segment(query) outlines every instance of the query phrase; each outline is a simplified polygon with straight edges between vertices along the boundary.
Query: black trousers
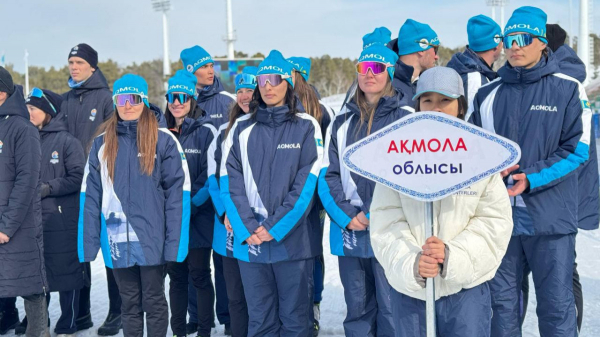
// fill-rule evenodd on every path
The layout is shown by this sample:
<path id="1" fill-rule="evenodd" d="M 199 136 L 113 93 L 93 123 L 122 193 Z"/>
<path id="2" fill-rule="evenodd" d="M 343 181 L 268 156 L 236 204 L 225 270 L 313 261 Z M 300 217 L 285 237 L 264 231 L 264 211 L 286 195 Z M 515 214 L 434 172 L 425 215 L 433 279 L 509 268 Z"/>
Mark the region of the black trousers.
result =
<path id="1" fill-rule="evenodd" d="M 186 336 L 186 322 L 188 302 L 188 275 L 191 276 L 192 282 L 197 291 L 198 315 L 198 335 L 203 336 L 209 336 L 211 331 L 211 327 L 213 320 L 213 311 L 215 296 L 211 275 L 211 269 L 210 264 L 212 248 L 196 248 L 189 250 L 188 255 L 185 261 L 181 263 L 171 262 L 167 264 L 167 270 L 170 280 L 170 287 L 169 291 L 171 311 L 171 328 L 174 335 Z"/>
<path id="2" fill-rule="evenodd" d="M 78 311 L 77 319 L 80 319 L 90 314 L 90 310 L 91 306 L 90 302 L 91 278 L 91 267 L 90 263 L 83 263 L 84 272 L 88 278 L 85 283 L 84 288 L 80 289 Z"/>
<path id="3" fill-rule="evenodd" d="M 113 273 L 118 286 L 122 302 L 121 310 L 124 336 L 133 337 L 142 337 L 144 334 L 144 312 L 146 316 L 147 337 L 162 337 L 166 336 L 169 323 L 168 318 L 168 306 L 164 291 L 164 275 L 165 265 L 143 267 L 137 266 L 126 268 L 114 269 Z"/>
<path id="4" fill-rule="evenodd" d="M 248 310 L 242 281 L 239 267 L 237 259 L 221 256 L 223 267 L 223 273 L 225 280 L 225 284 L 227 292 L 231 331 L 232 333 L 232 337 L 246 337 L 248 333 Z"/>
<path id="5" fill-rule="evenodd" d="M 115 314 L 121 314 L 121 307 L 122 303 L 121 298 L 117 284 L 112 269 L 106 267 L 106 275 L 108 287 L 109 303 L 109 312 Z"/>
<path id="6" fill-rule="evenodd" d="M 77 327 L 76 323 L 77 315 L 79 311 L 79 304 L 80 290 L 72 290 L 70 291 L 63 291 L 59 292 L 59 299 L 61 310 L 61 316 L 57 322 L 54 330 L 56 334 L 73 334 L 77 331 Z M 47 297 L 48 306 L 49 306 L 51 298 L 50 292 L 49 294 L 48 292 Z"/>
<path id="7" fill-rule="evenodd" d="M 212 254 L 214 269 L 215 288 L 216 296 L 216 303 L 215 310 L 218 321 L 221 325 L 230 324 L 230 315 L 228 307 L 229 303 L 227 295 L 226 284 L 223 271 L 223 267 L 222 256 L 216 253 Z"/>

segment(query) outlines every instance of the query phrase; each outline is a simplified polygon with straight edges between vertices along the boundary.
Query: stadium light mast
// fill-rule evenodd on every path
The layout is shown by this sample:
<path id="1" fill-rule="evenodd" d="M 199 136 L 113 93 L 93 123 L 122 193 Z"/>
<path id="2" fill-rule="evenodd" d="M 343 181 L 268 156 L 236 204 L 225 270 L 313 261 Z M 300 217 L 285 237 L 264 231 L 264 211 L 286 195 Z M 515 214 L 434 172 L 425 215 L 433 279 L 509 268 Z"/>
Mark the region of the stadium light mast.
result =
<path id="1" fill-rule="evenodd" d="M 502 27 L 500 28 L 504 29 L 504 23 L 505 25 L 504 18 L 504 7 L 508 4 L 509 0 L 486 0 L 486 4 L 492 8 L 492 18 L 495 22 L 496 21 L 495 12 L 496 7 L 499 7 L 500 11 L 500 21 L 498 24 Z"/>
<path id="2" fill-rule="evenodd" d="M 236 39 L 233 27 L 232 8 L 231 0 L 226 0 L 226 14 L 227 32 L 227 36 L 223 39 L 227 44 L 227 58 L 232 61 L 235 57 L 234 48 L 234 42 Z"/>
<path id="3" fill-rule="evenodd" d="M 170 0 L 152 0 L 152 5 L 155 11 L 162 12 L 163 24 L 163 73 L 165 90 L 167 90 L 168 83 L 167 82 L 167 78 L 170 74 L 169 48 L 168 47 L 168 26 L 167 13 L 170 9 Z"/>
<path id="4" fill-rule="evenodd" d="M 580 22 L 579 29 L 578 48 L 577 53 L 579 57 L 584 64 L 586 68 L 587 77 L 583 84 L 587 84 L 588 80 L 590 77 L 590 71 L 591 67 L 589 62 L 590 58 L 589 27 L 589 0 L 580 0 Z"/>

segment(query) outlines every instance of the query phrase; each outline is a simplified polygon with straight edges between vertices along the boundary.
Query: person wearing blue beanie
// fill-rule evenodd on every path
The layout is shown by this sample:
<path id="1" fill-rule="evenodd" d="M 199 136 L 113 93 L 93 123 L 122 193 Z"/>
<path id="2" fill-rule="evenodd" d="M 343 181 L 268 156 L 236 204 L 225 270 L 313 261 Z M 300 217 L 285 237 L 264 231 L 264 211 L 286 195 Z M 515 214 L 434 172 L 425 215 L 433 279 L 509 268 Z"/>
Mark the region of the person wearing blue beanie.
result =
<path id="1" fill-rule="evenodd" d="M 170 278 L 169 296 L 171 303 L 171 328 L 175 336 L 185 336 L 187 331 L 186 320 L 189 298 L 195 297 L 197 305 L 196 317 L 190 317 L 190 321 L 196 318 L 198 335 L 203 336 L 210 335 L 215 294 L 211 275 L 210 260 L 213 237 L 213 226 L 207 225 L 213 223 L 215 214 L 208 192 L 209 180 L 214 173 L 209 164 L 207 155 L 211 144 L 216 137 L 217 130 L 207 119 L 197 118 L 198 114 L 193 110 L 200 110 L 196 103 L 196 76 L 186 70 L 179 70 L 169 79 L 167 92 L 165 96 L 167 103 L 165 114 L 168 129 L 179 142 L 186 156 L 191 183 L 190 226 L 190 238 L 188 256 L 183 262 L 167 262 L 167 272 Z M 189 291 L 190 285 L 194 291 Z"/>
<path id="2" fill-rule="evenodd" d="M 259 66 L 257 74 L 258 90 L 254 91 L 254 97 L 248 113 L 237 118 L 226 132 L 226 136 L 221 145 L 222 155 L 219 176 L 220 198 L 226 215 L 225 224 L 229 222 L 233 235 L 233 254 L 238 260 L 249 316 L 247 337 L 271 336 L 306 337 L 313 335 L 313 306 L 311 295 L 314 258 L 322 253 L 322 246 L 314 245 L 314 238 L 321 229 L 315 227 L 315 222 L 309 221 L 308 214 L 314 202 L 316 185 L 323 154 L 323 141 L 319 123 L 304 111 L 295 94 L 291 79 L 293 67 L 278 50 L 273 50 Z"/>
<path id="3" fill-rule="evenodd" d="M 233 248 L 236 244 L 231 225 L 225 214 L 225 210 L 219 194 L 219 167 L 222 155 L 222 144 L 232 126 L 234 125 L 237 119 L 247 114 L 250 110 L 250 104 L 257 86 L 256 75 L 258 68 L 253 66 L 246 66 L 235 78 L 237 104 L 233 105 L 229 113 L 230 122 L 220 127 L 208 153 L 209 168 L 213 164 L 216 168 L 214 175 L 209 178 L 209 190 L 215 211 L 213 240 L 212 244 L 214 255 L 219 255 L 222 261 L 223 273 L 227 295 L 230 320 L 229 335 L 234 336 L 248 336 L 248 308 L 244 292 L 244 288 L 240 272 L 240 267 Z"/>
<path id="4" fill-rule="evenodd" d="M 546 14 L 539 8 L 524 6 L 514 11 L 505 28 L 503 42 L 508 62 L 498 72 L 498 79 L 479 89 L 473 102 L 470 119 L 474 124 L 518 143 L 521 149 L 520 163 L 503 173 L 511 203 L 514 228 L 508 249 L 495 276 L 489 283 L 492 296 L 492 336 L 521 336 L 521 308 L 523 272 L 526 266 L 530 268 L 536 289 L 544 289 L 536 293 L 539 335 L 544 336 L 578 336 L 577 319 L 573 288 L 573 270 L 575 258 L 575 238 L 580 225 L 580 195 L 577 186 L 585 185 L 598 192 L 598 177 L 583 176 L 580 170 L 590 163 L 593 135 L 591 124 L 592 115 L 585 89 L 578 79 L 563 72 L 578 66 L 549 50 L 546 43 Z M 599 216 L 597 206 L 590 213 L 584 212 L 591 218 Z"/>
<path id="5" fill-rule="evenodd" d="M 391 38 L 391 31 L 386 27 L 379 27 L 375 28 L 373 32 L 364 35 L 362 39 L 363 43 L 363 50 L 371 46 L 371 45 L 379 43 L 385 45 L 390 42 Z"/>
<path id="6" fill-rule="evenodd" d="M 293 65 L 294 69 L 292 78 L 294 85 L 294 91 L 301 103 L 306 113 L 313 117 L 319 123 L 323 138 L 325 138 L 325 133 L 334 117 L 334 113 L 332 109 L 320 101 L 318 91 L 311 85 L 308 82 L 310 71 L 311 59 L 302 57 L 292 57 L 287 60 Z M 315 257 L 314 264 L 313 279 L 314 283 L 313 292 L 313 303 L 314 329 L 313 334 L 317 336 L 320 329 L 320 304 L 324 287 L 324 256 L 321 254 Z M 317 230 L 313 232 L 313 239 L 314 245 L 318 246 L 322 249 L 322 243 L 325 213 L 321 203 L 315 203 L 311 209 L 308 218 L 311 225 Z"/>
<path id="7" fill-rule="evenodd" d="M 416 84 L 420 74 L 426 70 L 435 66 L 438 59 L 437 52 L 440 44 L 438 36 L 432 28 L 428 25 L 411 19 L 407 19 L 400 29 L 398 38 L 390 41 L 387 45 L 388 48 L 398 53 L 399 57 L 395 67 L 394 79 L 392 85 L 403 93 L 403 95 L 409 99 L 409 105 L 414 109 L 415 103 L 411 98 L 416 94 Z"/>
<path id="8" fill-rule="evenodd" d="M 484 15 L 478 15 L 469 19 L 467 26 L 467 32 L 469 44 L 466 46 L 465 51 L 454 54 L 449 62 L 447 66 L 458 72 L 462 79 L 465 92 L 465 97 L 470 106 L 476 93 L 481 86 L 497 78 L 497 74 L 493 67 L 494 62 L 498 60 L 501 55 L 503 46 L 502 39 L 502 32 L 500 26 L 492 19 Z"/>
<path id="9" fill-rule="evenodd" d="M 225 91 L 218 76 L 215 74 L 214 65 L 214 61 L 209 53 L 200 46 L 197 45 L 192 47 L 185 49 L 180 53 L 180 57 L 183 64 L 184 70 L 195 75 L 197 79 L 196 89 L 198 93 L 197 102 L 204 114 L 203 118 L 206 118 L 217 128 L 228 122 L 229 118 L 228 113 L 235 99 L 233 95 Z"/>
<path id="10" fill-rule="evenodd" d="M 370 207 L 375 183 L 358 175 L 348 175 L 341 158 L 346 146 L 359 141 L 407 115 L 412 111 L 405 108 L 408 100 L 403 93 L 392 85 L 395 65 L 399 56 L 383 44 L 376 43 L 363 50 L 356 65 L 358 87 L 352 97 L 345 105 L 345 109 L 336 116 L 327 131 L 324 161 L 319 177 L 318 194 L 323 205 L 330 218 L 330 249 L 333 254 L 338 256 L 339 272 L 345 295 L 346 315 L 343 325 L 346 336 L 397 336 L 402 331 L 396 331 L 392 310 L 391 296 L 392 290 L 381 265 L 375 258 L 370 241 L 369 227 Z"/>
<path id="11" fill-rule="evenodd" d="M 93 141 L 84 173 L 80 197 L 78 244 L 79 262 L 93 261 L 101 247 L 105 265 L 112 269 L 122 301 L 123 336 L 142 336 L 146 325 L 147 336 L 166 336 L 169 323 L 169 309 L 164 290 L 165 267 L 168 262 L 182 262 L 187 258 L 190 229 L 191 184 L 186 155 L 177 139 L 167 130 L 162 111 L 147 101 L 148 85 L 139 75 L 127 74 L 114 82 L 113 97 L 116 112 L 102 126 L 97 137 Z"/>

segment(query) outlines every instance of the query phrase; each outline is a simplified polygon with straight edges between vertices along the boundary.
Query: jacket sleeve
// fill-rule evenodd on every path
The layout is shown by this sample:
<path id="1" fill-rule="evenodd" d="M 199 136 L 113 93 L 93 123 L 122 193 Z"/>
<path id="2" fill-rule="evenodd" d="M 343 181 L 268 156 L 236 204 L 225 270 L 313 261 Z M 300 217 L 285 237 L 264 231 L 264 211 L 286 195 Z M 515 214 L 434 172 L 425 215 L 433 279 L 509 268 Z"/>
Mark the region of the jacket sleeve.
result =
<path id="1" fill-rule="evenodd" d="M 382 265 L 389 283 L 398 291 L 405 294 L 416 292 L 424 288 L 417 281 L 414 275 L 414 267 L 415 261 L 423 250 L 412 233 L 406 218 L 399 193 L 381 184 L 376 184 L 370 210 L 370 235 L 373 251 L 378 262 Z"/>
<path id="2" fill-rule="evenodd" d="M 0 215 L 0 231 L 10 237 L 12 237 L 22 224 L 29 212 L 33 201 L 40 198 L 38 187 L 40 174 L 41 158 L 41 152 L 39 135 L 38 131 L 34 128 L 28 126 L 17 132 L 18 133 L 14 140 L 15 148 L 14 153 L 15 175 L 14 185 L 8 199 L 8 204 L 4 211 Z"/>
<path id="3" fill-rule="evenodd" d="M 192 196 L 192 203 L 197 207 L 203 205 L 208 199 L 210 195 L 209 192 L 209 180 L 211 175 L 214 176 L 214 162 L 209 161 L 208 158 L 211 144 L 216 137 L 216 130 L 212 125 L 206 124 L 201 127 L 206 127 L 210 130 L 207 134 L 203 143 L 206 147 L 202 149 L 201 156 L 201 170 L 193 185 L 197 190 L 192 192 L 196 193 Z"/>
<path id="4" fill-rule="evenodd" d="M 70 194 L 80 190 L 84 173 L 85 161 L 85 155 L 80 142 L 74 138 L 67 138 L 64 163 L 66 173 L 64 176 L 53 179 L 47 182 L 50 187 L 50 191 L 49 196 L 56 197 Z"/>
<path id="5" fill-rule="evenodd" d="M 522 172 L 526 174 L 529 181 L 529 192 L 537 192 L 551 187 L 559 183 L 575 172 L 577 168 L 589 159 L 589 149 L 591 129 L 591 123 L 592 115 L 585 91 L 580 83 L 578 83 L 578 89 L 573 94 L 568 103 L 563 121 L 559 143 L 557 150 L 551 155 L 547 159 L 539 161 L 528 167 L 523 168 Z"/>
<path id="6" fill-rule="evenodd" d="M 339 226 L 344 229 L 360 211 L 349 202 L 351 201 L 346 198 L 342 183 L 342 179 L 340 169 L 340 163 L 338 149 L 338 144 L 336 123 L 332 122 L 327 132 L 324 153 L 323 165 L 319 176 L 318 191 L 319 196 L 324 207 L 331 219 Z"/>
<path id="7" fill-rule="evenodd" d="M 225 213 L 225 208 L 220 196 L 220 190 L 218 180 L 221 157 L 221 144 L 222 134 L 223 133 L 219 132 L 218 136 L 214 138 L 209 147 L 208 152 L 208 164 L 209 170 L 208 175 L 209 189 L 209 193 L 215 209 L 216 214 L 220 219 Z"/>
<path id="8" fill-rule="evenodd" d="M 84 170 L 80 193 L 80 203 L 78 225 L 78 255 L 80 263 L 94 261 L 101 246 L 101 228 L 104 226 L 104 218 L 102 214 L 102 200 L 103 192 L 100 162 L 98 156 L 98 142 L 94 141 Z M 107 233 L 102 233 L 103 236 Z"/>
<path id="9" fill-rule="evenodd" d="M 165 131 L 170 137 L 168 138 L 161 164 L 161 183 L 165 198 L 165 219 L 166 231 L 164 251 L 164 256 L 166 261 L 179 262 L 183 262 L 187 256 L 189 240 L 190 207 L 190 177 L 186 158 L 182 148 L 179 143 L 170 132 Z"/>
<path id="10" fill-rule="evenodd" d="M 112 99 L 112 95 L 109 90 L 109 92 L 107 92 L 107 97 L 106 99 L 103 113 L 104 121 L 108 120 L 112 115 L 115 111 L 115 107 Z"/>
<path id="11" fill-rule="evenodd" d="M 301 149 L 299 169 L 295 174 L 294 180 L 290 190 L 285 197 L 281 205 L 277 207 L 273 215 L 268 217 L 262 224 L 275 240 L 280 241 L 284 239 L 289 232 L 305 219 L 315 193 L 320 168 L 321 169 L 323 154 L 323 142 L 320 128 L 316 120 L 309 118 L 312 122 L 312 128 L 305 136 Z"/>
<path id="12" fill-rule="evenodd" d="M 244 172 L 241 160 L 241 152 L 237 129 L 237 121 L 222 144 L 222 156 L 219 181 L 220 185 L 220 195 L 228 218 L 232 226 L 234 235 L 239 242 L 243 242 L 250 237 L 259 226 L 250 205 L 246 192 L 244 176 Z"/>
<path id="13" fill-rule="evenodd" d="M 512 233 L 513 226 L 511 206 L 505 186 L 499 174 L 490 177 L 488 183 L 480 198 L 474 214 L 463 231 L 446 243 L 449 250 L 447 258 L 447 266 L 444 271 L 445 275 L 444 279 L 449 284 L 458 284 L 461 288 L 470 284 L 499 267 L 506 252 Z"/>

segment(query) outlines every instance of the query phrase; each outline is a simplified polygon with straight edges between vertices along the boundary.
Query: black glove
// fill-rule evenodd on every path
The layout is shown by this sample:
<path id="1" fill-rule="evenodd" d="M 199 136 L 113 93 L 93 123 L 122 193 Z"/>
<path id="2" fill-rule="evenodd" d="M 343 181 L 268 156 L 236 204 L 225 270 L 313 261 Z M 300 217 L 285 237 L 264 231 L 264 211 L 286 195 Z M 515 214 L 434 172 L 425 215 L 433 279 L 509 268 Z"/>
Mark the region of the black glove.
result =
<path id="1" fill-rule="evenodd" d="M 41 186 L 41 198 L 43 199 L 47 197 L 50 193 L 51 192 L 51 188 L 49 184 L 45 183 L 42 183 Z"/>

